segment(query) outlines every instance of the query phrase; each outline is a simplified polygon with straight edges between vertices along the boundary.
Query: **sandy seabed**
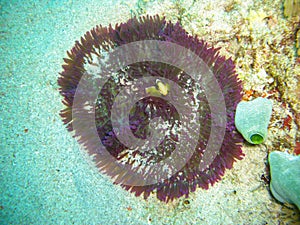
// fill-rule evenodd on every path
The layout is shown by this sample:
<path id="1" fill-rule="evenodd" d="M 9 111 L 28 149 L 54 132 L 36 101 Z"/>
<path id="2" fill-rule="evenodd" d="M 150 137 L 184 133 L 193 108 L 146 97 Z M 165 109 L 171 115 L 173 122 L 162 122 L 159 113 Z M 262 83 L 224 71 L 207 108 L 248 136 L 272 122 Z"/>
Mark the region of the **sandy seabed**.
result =
<path id="1" fill-rule="evenodd" d="M 265 164 L 270 142 L 260 146 L 244 146 L 245 159 L 235 163 L 232 170 L 227 171 L 223 179 L 208 190 L 199 189 L 188 198 L 188 202 L 183 198 L 167 204 L 160 202 L 152 195 L 146 202 L 142 197 L 137 198 L 118 186 L 112 184 L 111 180 L 97 171 L 90 159 L 66 130 L 59 116 L 59 112 L 63 107 L 58 90 L 57 80 L 66 53 L 83 34 L 97 24 L 107 25 L 125 21 L 133 15 L 161 13 L 169 19 L 180 18 L 184 27 L 190 32 L 199 34 L 200 26 L 209 26 L 205 19 L 195 18 L 197 7 L 203 6 L 198 12 L 209 5 L 200 1 L 171 2 L 157 1 L 143 1 L 127 3 L 123 1 L 55 1 L 18 1 L 1 1 L 0 6 L 1 15 L 0 48 L 1 68 L 0 85 L 0 151 L 0 224 L 145 224 L 296 224 L 299 217 L 295 209 L 278 204 L 269 193 L 268 187 L 261 179 L 261 175 L 265 173 Z M 205 15 L 206 18 L 213 17 L 229 23 L 225 18 L 227 12 L 234 10 L 232 14 L 241 15 L 249 12 L 252 1 L 245 1 L 243 7 L 238 7 L 239 1 L 231 1 L 234 6 L 218 4 L 220 8 L 220 15 Z M 250 73 L 243 76 L 245 86 L 251 88 L 254 82 L 249 78 Z M 186 5 L 190 6 L 190 13 L 180 12 Z M 266 4 L 262 9 L 267 10 L 271 5 Z M 209 31 L 204 34 L 209 40 Z M 213 22 L 212 30 L 217 28 Z M 275 6 L 280 5 L 276 0 Z M 195 23 L 188 23 L 189 19 Z"/>

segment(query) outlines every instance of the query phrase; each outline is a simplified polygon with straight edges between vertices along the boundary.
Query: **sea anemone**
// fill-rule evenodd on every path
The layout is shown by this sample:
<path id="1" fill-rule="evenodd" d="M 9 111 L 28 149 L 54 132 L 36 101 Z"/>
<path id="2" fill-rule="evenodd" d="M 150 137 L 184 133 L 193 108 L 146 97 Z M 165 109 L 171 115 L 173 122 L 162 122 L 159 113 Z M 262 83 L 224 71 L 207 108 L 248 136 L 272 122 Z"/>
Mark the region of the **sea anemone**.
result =
<path id="1" fill-rule="evenodd" d="M 242 159 L 243 155 L 241 148 L 242 137 L 238 134 L 234 125 L 234 115 L 237 104 L 241 99 L 241 84 L 235 73 L 235 67 L 232 60 L 219 55 L 217 48 L 209 47 L 208 44 L 194 36 L 189 35 L 178 23 L 174 24 L 158 16 L 148 16 L 130 19 L 125 23 L 117 24 L 114 28 L 110 25 L 107 27 L 97 26 L 83 36 L 69 52 L 58 81 L 65 108 L 61 112 L 62 119 L 68 128 L 93 158 L 100 171 L 112 177 L 114 181 L 137 196 L 143 195 L 146 200 L 151 193 L 156 193 L 158 199 L 165 202 L 171 201 L 182 196 L 188 197 L 189 193 L 195 191 L 197 187 L 207 189 L 222 177 L 226 168 L 230 169 L 236 159 Z M 208 97 L 200 83 L 202 79 L 196 80 L 182 69 L 167 63 L 148 60 L 143 60 L 126 65 L 116 71 L 111 72 L 108 58 L 112 58 L 108 54 L 118 47 L 145 40 L 152 40 L 164 43 L 172 43 L 185 48 L 192 52 L 205 63 L 217 81 L 218 87 L 223 94 L 222 100 L 226 107 L 223 115 L 225 119 L 224 135 L 220 137 L 221 145 L 218 153 L 204 170 L 200 166 L 203 161 L 203 156 L 207 147 L 214 117 Z M 171 157 L 177 144 L 182 141 L 186 142 L 186 149 L 192 149 L 192 153 L 181 167 L 166 178 L 150 183 L 146 182 L 142 185 L 130 177 L 132 173 L 117 167 L 109 158 L 111 157 L 121 165 L 127 165 L 135 172 L 140 171 L 144 175 L 151 172 L 146 168 Z M 129 123 L 124 121 L 124 117 L 114 115 L 119 125 L 119 135 L 114 128 L 112 119 L 113 115 L 112 110 L 117 97 L 125 87 L 132 85 L 137 80 L 148 77 L 156 78 L 156 82 L 145 87 L 146 96 L 137 100 L 131 108 L 127 116 Z M 97 93 L 97 100 L 88 105 L 84 101 L 75 106 L 75 99 L 79 84 L 84 75 L 89 75 L 93 77 L 103 77 L 110 73 L 111 74 Z M 153 133 L 150 125 L 157 117 L 164 124 L 163 128 L 168 130 L 157 146 L 142 150 L 139 146 L 129 148 L 127 144 L 129 140 L 120 140 L 120 134 L 126 136 L 129 130 L 136 140 L 147 140 Z M 182 118 L 178 108 L 188 97 L 192 103 L 199 103 L 196 110 L 199 115 L 196 120 L 190 119 L 190 123 L 197 124 L 201 127 L 200 132 L 196 135 L 189 135 L 182 140 L 183 126 Z M 109 153 L 108 157 L 103 150 L 98 148 L 96 142 L 91 140 L 91 132 L 85 123 L 88 117 L 94 119 L 98 141 L 105 147 L 105 151 Z M 182 88 L 186 99 L 178 97 L 174 89 L 175 84 Z M 131 97 L 125 95 L 122 104 L 127 106 Z M 84 96 L 89 95 L 90 88 L 79 91 Z M 166 96 L 173 99 L 176 103 L 176 107 L 164 98 Z M 147 48 L 143 54 L 138 53 L 140 58 L 147 57 Z M 77 117 L 75 112 L 79 107 L 83 113 Z M 185 63 L 192 64 L 192 58 L 186 58 Z M 177 153 L 183 158 L 186 152 Z M 190 143 L 196 143 L 192 147 Z M 130 90 L 135 90 L 134 86 Z M 74 125 L 79 122 L 79 126 Z"/>

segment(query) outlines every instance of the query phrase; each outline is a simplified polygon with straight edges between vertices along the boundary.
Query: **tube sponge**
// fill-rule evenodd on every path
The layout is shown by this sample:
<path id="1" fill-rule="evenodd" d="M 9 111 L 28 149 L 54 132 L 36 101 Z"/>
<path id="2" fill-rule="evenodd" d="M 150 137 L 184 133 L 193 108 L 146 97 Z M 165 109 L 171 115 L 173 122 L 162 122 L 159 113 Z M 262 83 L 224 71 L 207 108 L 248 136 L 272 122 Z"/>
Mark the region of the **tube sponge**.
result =
<path id="1" fill-rule="evenodd" d="M 238 104 L 237 107 L 235 117 L 235 125 L 237 129 L 242 135 L 245 139 L 247 141 L 252 144 L 260 144 L 266 140 L 267 134 L 267 130 L 271 115 L 272 111 L 272 104 L 271 100 L 264 98 L 259 97 L 252 101 L 247 102 L 243 101 Z"/>
<path id="2" fill-rule="evenodd" d="M 268 158 L 270 166 L 271 179 L 270 188 L 273 195 L 277 200 L 283 203 L 288 203 L 295 204 L 300 210 L 300 156 L 294 156 L 284 152 L 275 151 L 270 153 Z"/>

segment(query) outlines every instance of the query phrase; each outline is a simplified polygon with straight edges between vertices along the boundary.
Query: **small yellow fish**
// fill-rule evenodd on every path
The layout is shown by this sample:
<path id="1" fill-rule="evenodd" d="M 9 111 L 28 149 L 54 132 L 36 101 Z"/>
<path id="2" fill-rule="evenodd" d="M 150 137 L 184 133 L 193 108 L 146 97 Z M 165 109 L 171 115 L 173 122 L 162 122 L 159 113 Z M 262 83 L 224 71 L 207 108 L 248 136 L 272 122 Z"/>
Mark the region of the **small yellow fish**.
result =
<path id="1" fill-rule="evenodd" d="M 157 87 L 159 92 L 163 95 L 166 96 L 168 93 L 170 89 L 170 85 L 167 83 L 165 84 L 161 82 L 161 81 L 157 79 L 156 82 Z"/>
<path id="2" fill-rule="evenodd" d="M 145 89 L 146 93 L 150 94 L 152 96 L 158 97 L 164 95 L 165 97 L 168 93 L 170 89 L 170 85 L 167 83 L 165 84 L 158 79 L 156 81 L 156 86 L 152 86 Z"/>

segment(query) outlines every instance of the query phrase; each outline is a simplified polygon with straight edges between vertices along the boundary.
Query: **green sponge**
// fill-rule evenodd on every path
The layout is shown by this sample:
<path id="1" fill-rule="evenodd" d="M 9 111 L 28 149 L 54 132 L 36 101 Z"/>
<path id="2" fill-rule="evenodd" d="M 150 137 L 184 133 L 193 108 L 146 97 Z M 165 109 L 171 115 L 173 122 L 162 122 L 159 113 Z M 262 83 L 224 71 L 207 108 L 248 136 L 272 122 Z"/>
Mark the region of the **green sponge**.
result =
<path id="1" fill-rule="evenodd" d="M 252 101 L 247 102 L 243 101 L 238 104 L 237 107 L 235 117 L 235 125 L 238 131 L 242 134 L 246 141 L 252 144 L 260 144 L 266 140 L 267 134 L 267 130 L 271 115 L 272 111 L 272 104 L 271 100 L 264 98 L 259 97 Z"/>
<path id="2" fill-rule="evenodd" d="M 300 156 L 294 156 L 284 152 L 275 151 L 270 153 L 268 158 L 270 166 L 271 180 L 270 186 L 273 196 L 279 201 L 283 203 L 288 203 L 295 204 L 300 210 Z"/>

